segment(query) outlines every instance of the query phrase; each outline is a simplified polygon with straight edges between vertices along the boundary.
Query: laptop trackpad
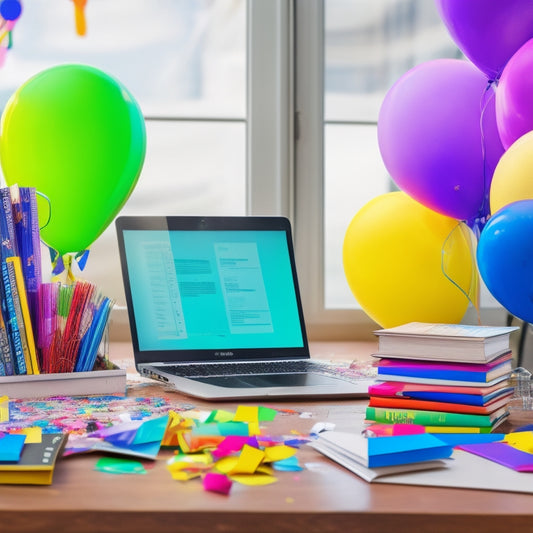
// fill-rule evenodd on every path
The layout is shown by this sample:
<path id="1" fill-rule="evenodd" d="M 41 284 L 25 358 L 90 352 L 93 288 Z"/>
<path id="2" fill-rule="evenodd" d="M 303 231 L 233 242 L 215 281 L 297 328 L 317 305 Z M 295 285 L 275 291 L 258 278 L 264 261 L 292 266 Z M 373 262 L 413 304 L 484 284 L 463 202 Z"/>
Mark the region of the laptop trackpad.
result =
<path id="1" fill-rule="evenodd" d="M 317 386 L 332 382 L 325 376 L 311 373 L 307 374 L 296 373 L 296 374 L 260 375 L 223 376 L 211 377 L 202 377 L 188 378 L 201 382 L 227 388 L 246 388 L 269 387 Z"/>

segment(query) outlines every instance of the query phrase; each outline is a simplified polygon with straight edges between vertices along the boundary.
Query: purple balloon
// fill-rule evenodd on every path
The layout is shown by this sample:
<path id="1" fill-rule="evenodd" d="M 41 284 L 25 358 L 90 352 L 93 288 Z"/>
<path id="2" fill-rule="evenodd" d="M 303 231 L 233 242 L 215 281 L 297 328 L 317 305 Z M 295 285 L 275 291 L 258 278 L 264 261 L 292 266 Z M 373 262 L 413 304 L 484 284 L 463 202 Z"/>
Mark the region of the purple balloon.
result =
<path id="1" fill-rule="evenodd" d="M 473 63 L 492 80 L 496 80 L 500 76 L 505 65 L 517 50 L 527 41 L 533 37 L 533 2 L 529 0 L 435 0 L 437 9 L 453 40 L 464 54 Z"/>
<path id="2" fill-rule="evenodd" d="M 493 90 L 486 77 L 468 61 L 453 59 L 439 59 L 418 65 L 401 77 L 388 92 L 381 107 L 378 120 L 378 139 L 380 151 L 386 168 L 399 188 L 416 200 L 434 211 L 461 220 L 471 220 L 486 217 L 489 207 L 488 198 L 493 172 L 504 150 L 499 138 L 495 115 L 495 100 Z"/>
<path id="3" fill-rule="evenodd" d="M 497 88 L 496 97 L 496 114 L 497 124 L 503 146 L 507 149 L 520 137 L 533 129 L 533 39 L 531 39 L 518 50 L 509 61 L 504 69 Z"/>

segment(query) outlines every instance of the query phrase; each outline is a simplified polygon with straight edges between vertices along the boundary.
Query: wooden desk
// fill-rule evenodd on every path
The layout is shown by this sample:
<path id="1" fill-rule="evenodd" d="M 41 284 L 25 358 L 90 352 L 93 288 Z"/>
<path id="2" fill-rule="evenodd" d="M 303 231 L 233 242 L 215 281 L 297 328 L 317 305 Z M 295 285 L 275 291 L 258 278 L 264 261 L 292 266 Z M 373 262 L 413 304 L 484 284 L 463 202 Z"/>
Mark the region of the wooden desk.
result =
<path id="1" fill-rule="evenodd" d="M 182 483 L 172 480 L 164 464 L 170 452 L 163 452 L 147 475 L 111 475 L 95 471 L 96 454 L 62 459 L 55 470 L 53 486 L 0 486 L 0 532 L 122 532 L 243 532 L 294 532 L 319 533 L 348 532 L 382 533 L 387 531 L 404 532 L 474 532 L 529 531 L 533 526 L 533 496 L 523 494 L 468 490 L 368 484 L 305 445 L 298 453 L 299 461 L 307 467 L 299 473 L 279 473 L 277 483 L 262 487 L 248 487 L 235 483 L 229 496 L 205 492 L 197 480 Z M 307 403 L 277 402 L 276 406 L 294 408 L 311 414 L 311 419 L 293 415 L 279 415 L 269 426 L 276 435 L 295 429 L 306 434 L 316 421 L 333 421 L 339 429 L 350 429 L 354 415 L 364 409 L 366 401 L 344 401 Z M 206 409 L 221 408 L 234 409 L 236 404 L 209 404 L 164 391 L 155 385 L 142 389 L 141 395 L 167 396 L 178 403 L 185 401 Z M 367 354 L 367 346 L 343 344 L 314 345 L 321 354 L 343 356 Z M 126 345 L 119 357 L 129 350 Z"/>

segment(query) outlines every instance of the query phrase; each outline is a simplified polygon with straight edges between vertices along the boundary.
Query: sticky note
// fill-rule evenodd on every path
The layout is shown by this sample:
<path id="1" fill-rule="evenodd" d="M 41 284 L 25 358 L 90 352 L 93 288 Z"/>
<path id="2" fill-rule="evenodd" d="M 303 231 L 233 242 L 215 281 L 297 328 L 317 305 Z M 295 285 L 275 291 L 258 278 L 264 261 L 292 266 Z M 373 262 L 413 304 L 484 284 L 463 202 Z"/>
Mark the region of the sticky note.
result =
<path id="1" fill-rule="evenodd" d="M 4 434 L 0 438 L 0 461 L 9 462 L 18 462 L 23 449 L 26 438 L 26 435 Z"/>

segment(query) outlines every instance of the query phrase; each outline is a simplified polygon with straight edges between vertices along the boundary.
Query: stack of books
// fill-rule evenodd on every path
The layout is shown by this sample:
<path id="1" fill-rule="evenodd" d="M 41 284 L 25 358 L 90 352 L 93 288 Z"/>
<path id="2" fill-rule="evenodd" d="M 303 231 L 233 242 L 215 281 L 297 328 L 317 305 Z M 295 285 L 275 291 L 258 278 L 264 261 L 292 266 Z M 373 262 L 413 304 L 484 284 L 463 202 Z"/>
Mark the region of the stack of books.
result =
<path id="1" fill-rule="evenodd" d="M 446 324 L 432 324 L 416 322 L 374 332 L 378 337 L 378 351 L 374 355 L 377 359 L 378 382 L 369 388 L 370 401 L 366 411 L 366 421 L 383 424 L 413 424 L 425 426 L 427 432 L 468 432 L 489 433 L 502 423 L 509 414 L 509 404 L 513 395 L 513 389 L 509 382 L 512 370 L 512 351 L 510 347 L 510 333 L 518 328 Z"/>

